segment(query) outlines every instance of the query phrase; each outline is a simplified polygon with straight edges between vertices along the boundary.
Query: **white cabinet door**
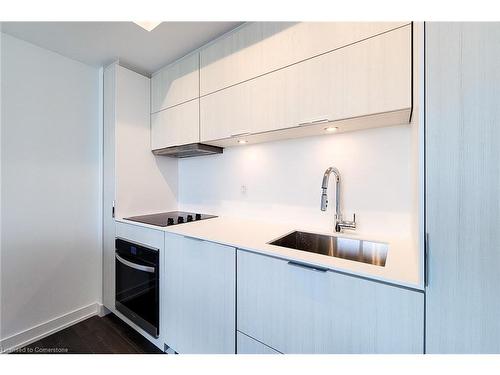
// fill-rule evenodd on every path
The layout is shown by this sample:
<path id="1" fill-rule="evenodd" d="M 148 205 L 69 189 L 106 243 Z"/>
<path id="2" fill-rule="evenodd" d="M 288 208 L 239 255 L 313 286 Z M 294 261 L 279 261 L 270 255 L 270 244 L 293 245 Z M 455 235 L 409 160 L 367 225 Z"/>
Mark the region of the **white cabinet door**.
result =
<path id="1" fill-rule="evenodd" d="M 283 260 L 238 250 L 237 255 L 237 329 L 265 344 L 283 353 L 423 353 L 423 343 L 424 297 L 423 293 L 328 271 L 320 271 L 294 264 Z"/>
<path id="2" fill-rule="evenodd" d="M 166 344 L 177 352 L 183 354 L 235 354 L 235 284 L 236 280 L 235 271 L 235 248 L 166 233 L 165 238 L 165 298 Z"/>
<path id="3" fill-rule="evenodd" d="M 428 235 L 428 285 L 426 291 L 426 351 L 433 354 L 458 353 L 500 353 L 500 302 L 498 286 L 500 282 L 500 149 L 500 23 L 448 22 L 426 22 L 426 104 L 425 141 L 426 165 L 426 231 Z"/>
<path id="4" fill-rule="evenodd" d="M 294 95 L 291 90 L 296 89 L 289 86 L 294 84 L 288 81 L 284 70 L 249 81 L 200 98 L 200 138 L 202 142 L 206 142 L 233 137 L 243 134 L 258 133 L 262 131 L 271 130 L 297 125 L 298 109 L 293 100 Z"/>
<path id="5" fill-rule="evenodd" d="M 237 354 L 280 354 L 279 352 L 250 337 L 240 332 L 237 332 Z"/>
<path id="6" fill-rule="evenodd" d="M 409 22 L 303 22 L 299 23 L 289 22 L 252 22 L 244 25 L 238 29 L 204 48 L 200 54 L 200 85 L 201 95 L 205 95 L 213 92 L 310 58 L 402 26 Z"/>
<path id="7" fill-rule="evenodd" d="M 160 149 L 166 147 L 194 143 L 199 142 L 199 98 L 185 103 L 151 114 L 151 146 L 152 150 Z"/>
<path id="8" fill-rule="evenodd" d="M 202 97 L 200 104 L 200 139 L 204 142 L 227 138 L 242 133 L 258 133 L 293 127 L 324 120 L 333 121 L 402 110 L 411 108 L 411 25 L 395 30 L 305 61 Z"/>
<path id="9" fill-rule="evenodd" d="M 167 66 L 154 74 L 151 79 L 151 112 L 153 113 L 170 107 L 193 99 L 199 97 L 199 53 L 193 53 Z"/>

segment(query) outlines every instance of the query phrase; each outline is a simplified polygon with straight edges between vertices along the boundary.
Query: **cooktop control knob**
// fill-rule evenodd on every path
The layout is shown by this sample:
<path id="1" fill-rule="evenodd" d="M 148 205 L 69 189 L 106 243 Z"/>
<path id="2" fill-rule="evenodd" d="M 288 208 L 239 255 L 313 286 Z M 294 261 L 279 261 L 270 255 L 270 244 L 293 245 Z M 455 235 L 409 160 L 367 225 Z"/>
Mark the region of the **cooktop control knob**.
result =
<path id="1" fill-rule="evenodd" d="M 197 220 L 201 220 L 201 214 L 197 214 L 199 213 L 195 214 L 195 219 Z"/>
<path id="2" fill-rule="evenodd" d="M 187 222 L 189 222 L 193 221 L 193 216 L 191 215 L 187 215 Z"/>
<path id="3" fill-rule="evenodd" d="M 168 218 L 167 221 L 167 226 L 170 225 L 174 225 L 174 219 L 172 218 Z"/>
<path id="4" fill-rule="evenodd" d="M 178 223 L 181 224 L 179 223 L 184 223 L 184 217 L 180 216 L 179 216 L 177 220 Z"/>

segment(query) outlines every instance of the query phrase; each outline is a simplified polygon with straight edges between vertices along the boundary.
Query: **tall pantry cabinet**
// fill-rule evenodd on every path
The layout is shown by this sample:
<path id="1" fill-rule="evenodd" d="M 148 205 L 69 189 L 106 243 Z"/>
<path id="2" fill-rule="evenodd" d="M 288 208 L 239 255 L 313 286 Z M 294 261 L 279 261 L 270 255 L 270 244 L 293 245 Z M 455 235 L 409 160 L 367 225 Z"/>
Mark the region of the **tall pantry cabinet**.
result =
<path id="1" fill-rule="evenodd" d="M 426 23 L 426 118 L 425 122 L 427 270 L 426 307 L 426 353 L 500 353 L 500 295 L 498 291 L 500 280 L 500 30 L 500 23 Z"/>

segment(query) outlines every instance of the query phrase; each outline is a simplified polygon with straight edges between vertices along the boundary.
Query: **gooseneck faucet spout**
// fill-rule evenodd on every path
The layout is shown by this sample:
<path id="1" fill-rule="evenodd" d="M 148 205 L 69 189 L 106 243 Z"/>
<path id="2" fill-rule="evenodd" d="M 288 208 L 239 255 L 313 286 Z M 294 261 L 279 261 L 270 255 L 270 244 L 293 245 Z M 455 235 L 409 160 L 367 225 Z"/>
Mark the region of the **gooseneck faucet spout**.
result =
<path id="1" fill-rule="evenodd" d="M 333 167 L 330 167 L 326 169 L 323 177 L 322 184 L 321 210 L 326 211 L 328 203 L 328 199 L 327 192 L 329 180 L 331 173 L 333 173 L 335 177 L 336 187 L 336 201 L 335 216 L 336 220 L 341 214 L 340 209 L 340 174 L 337 168 Z"/>
<path id="2" fill-rule="evenodd" d="M 336 186 L 335 211 L 335 231 L 340 232 L 344 229 L 356 230 L 355 213 L 352 221 L 347 221 L 343 220 L 340 205 L 340 191 L 341 193 L 340 184 L 340 173 L 338 169 L 334 167 L 330 167 L 325 170 L 322 182 L 321 207 L 321 211 L 326 211 L 328 204 L 328 197 L 327 192 L 329 179 L 332 172 L 335 177 Z"/>

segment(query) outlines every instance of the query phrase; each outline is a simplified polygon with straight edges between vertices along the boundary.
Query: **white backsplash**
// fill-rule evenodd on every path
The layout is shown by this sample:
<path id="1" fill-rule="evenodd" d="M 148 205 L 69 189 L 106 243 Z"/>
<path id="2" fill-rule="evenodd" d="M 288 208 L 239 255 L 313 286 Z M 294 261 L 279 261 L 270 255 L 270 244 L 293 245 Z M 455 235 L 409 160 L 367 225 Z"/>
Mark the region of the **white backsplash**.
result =
<path id="1" fill-rule="evenodd" d="M 329 187 L 329 205 L 326 212 L 320 211 L 321 180 L 325 169 L 330 166 L 336 166 L 341 172 L 342 203 L 343 211 L 348 220 L 355 211 L 358 224 L 358 233 L 375 234 L 383 237 L 410 236 L 414 225 L 416 190 L 415 178 L 417 165 L 412 154 L 412 127 L 407 125 L 253 145 L 237 146 L 225 149 L 222 155 L 184 159 L 179 160 L 179 205 L 181 209 L 209 213 L 292 223 L 299 228 L 331 231 L 333 227 L 333 218 L 335 203 L 335 184 L 332 176 Z"/>

